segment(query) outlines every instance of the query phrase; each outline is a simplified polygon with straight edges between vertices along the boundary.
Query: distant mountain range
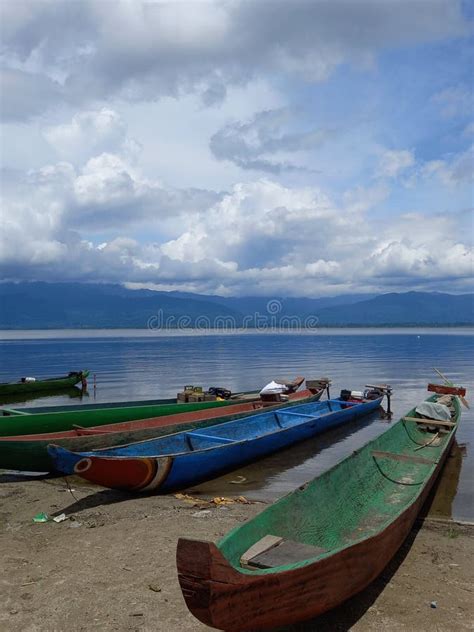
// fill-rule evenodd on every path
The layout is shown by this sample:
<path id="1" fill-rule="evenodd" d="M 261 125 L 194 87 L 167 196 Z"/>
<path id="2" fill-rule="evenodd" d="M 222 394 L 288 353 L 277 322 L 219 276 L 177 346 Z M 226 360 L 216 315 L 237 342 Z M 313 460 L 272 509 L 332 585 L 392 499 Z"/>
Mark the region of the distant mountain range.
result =
<path id="1" fill-rule="evenodd" d="M 120 285 L 67 283 L 0 283 L 0 329 L 101 328 L 133 328 L 220 327 L 246 327 L 345 326 L 451 326 L 474 325 L 474 294 L 453 295 L 444 293 L 411 292 L 382 294 L 356 294 L 321 298 L 221 297 L 179 292 L 158 292 L 150 290 L 129 290 Z"/>

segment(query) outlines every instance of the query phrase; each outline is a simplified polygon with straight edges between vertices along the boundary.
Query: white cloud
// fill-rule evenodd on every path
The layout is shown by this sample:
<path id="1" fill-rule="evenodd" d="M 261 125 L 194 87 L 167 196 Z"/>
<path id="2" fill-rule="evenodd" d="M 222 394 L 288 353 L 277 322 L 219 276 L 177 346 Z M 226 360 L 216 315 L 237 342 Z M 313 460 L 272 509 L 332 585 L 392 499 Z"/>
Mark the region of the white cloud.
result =
<path id="1" fill-rule="evenodd" d="M 19 69 L 4 67 L 0 67 L 0 98 L 1 102 L 0 115 L 2 121 L 22 121 L 39 115 L 65 98 L 61 86 L 43 74 L 29 72 Z"/>
<path id="2" fill-rule="evenodd" d="M 276 294 L 313 296 L 327 293 L 409 287 L 428 288 L 449 282 L 451 289 L 464 287 L 472 277 L 472 247 L 468 241 L 470 218 L 466 215 L 430 216 L 418 213 L 383 222 L 372 222 L 368 212 L 360 209 L 356 220 L 316 188 L 289 188 L 268 180 L 240 184 L 206 211 L 186 213 L 172 225 L 177 237 L 164 243 L 135 239 L 116 230 L 114 237 L 96 244 L 70 228 L 68 198 L 75 191 L 65 185 L 81 179 L 71 166 L 63 163 L 29 176 L 37 190 L 36 204 L 26 205 L 11 199 L 4 235 L 6 248 L 2 249 L 2 270 L 5 278 L 47 278 L 84 280 L 97 279 L 171 288 L 184 288 L 207 292 Z M 61 201 L 51 205 L 51 190 L 56 186 L 62 193 Z M 103 193 L 92 188 L 94 200 Z M 106 157 L 106 170 L 115 163 Z M 153 219 L 145 220 L 145 226 L 151 227 Z M 32 230 L 25 233 L 24 225 L 32 226 Z"/>
<path id="3" fill-rule="evenodd" d="M 375 3 L 368 0 L 346 5 L 342 12 L 339 3 L 283 2 L 198 2 L 160 3 L 116 1 L 112 12 L 109 3 L 87 0 L 63 3 L 44 0 L 2 3 L 3 61 L 12 70 L 32 73 L 45 84 L 43 101 L 32 110 L 28 101 L 23 102 L 15 92 L 26 89 L 16 85 L 7 95 L 17 107 L 9 107 L 3 115 L 12 118 L 28 117 L 60 102 L 82 104 L 118 96 L 131 101 L 156 99 L 167 95 L 176 97 L 185 93 L 199 93 L 208 104 L 225 96 L 228 85 L 243 84 L 258 76 L 277 73 L 297 75 L 309 82 L 325 80 L 340 64 L 349 63 L 364 68 L 373 65 L 377 50 L 413 43 L 428 42 L 466 34 L 467 30 L 460 3 L 449 0 L 431 0 L 429 12 L 422 0 L 405 3 Z M 61 89 L 51 90 L 51 81 Z"/>
<path id="4" fill-rule="evenodd" d="M 421 169 L 421 177 L 428 179 L 433 178 L 437 178 L 445 186 L 453 187 L 460 183 L 467 182 L 471 182 L 474 178 L 474 144 L 465 151 L 451 156 L 447 159 L 430 161 L 424 164 Z"/>
<path id="5" fill-rule="evenodd" d="M 412 151 L 406 150 L 388 150 L 383 153 L 380 158 L 377 174 L 380 177 L 395 178 L 404 171 L 415 164 L 415 159 Z"/>
<path id="6" fill-rule="evenodd" d="M 113 208 L 114 203 L 127 204 L 132 199 L 139 196 L 142 188 L 147 185 L 139 180 L 119 156 L 112 154 L 103 154 L 88 160 L 81 173 L 75 180 L 73 184 L 75 194 L 80 207 L 89 205 L 98 206 L 106 204 Z"/>
<path id="7" fill-rule="evenodd" d="M 161 250 L 170 257 L 184 261 L 195 262 L 206 257 L 211 257 L 221 261 L 238 261 L 244 266 L 258 261 L 259 267 L 270 264 L 275 257 L 281 258 L 282 241 L 285 242 L 285 252 L 291 249 L 291 242 L 300 242 L 305 228 L 331 216 L 330 200 L 321 192 L 310 188 L 294 190 L 282 186 L 269 180 L 260 180 L 255 182 L 236 185 L 231 192 L 199 218 L 196 222 L 190 223 L 190 228 L 174 240 L 164 244 Z"/>
<path id="8" fill-rule="evenodd" d="M 345 192 L 343 196 L 344 206 L 344 211 L 351 214 L 356 213 L 363 213 L 380 205 L 386 200 L 390 193 L 389 188 L 384 184 L 377 184 L 376 186 L 368 187 L 357 186 L 356 188 Z"/>
<path id="9" fill-rule="evenodd" d="M 428 283 L 432 281 L 446 280 L 471 281 L 473 273 L 472 212 L 465 212 L 457 214 L 430 216 L 419 213 L 408 214 L 396 220 L 388 226 L 381 238 L 380 243 L 366 259 L 364 264 L 365 274 L 369 277 L 379 277 L 389 284 L 404 283 L 402 279 Z"/>
<path id="10" fill-rule="evenodd" d="M 81 163 L 91 156 L 107 152 L 127 151 L 137 143 L 131 139 L 127 138 L 126 126 L 118 113 L 112 109 L 104 107 L 98 110 L 83 111 L 73 116 L 71 122 L 45 128 L 43 134 L 45 138 L 61 157 L 75 163 Z"/>
<path id="11" fill-rule="evenodd" d="M 277 174 L 283 171 L 311 171 L 305 165 L 304 161 L 298 161 L 298 155 L 314 150 L 336 135 L 336 130 L 312 128 L 301 130 L 303 125 L 301 113 L 292 111 L 288 108 L 275 110 L 261 111 L 254 115 L 250 121 L 228 123 L 214 134 L 210 140 L 210 148 L 216 158 L 220 160 L 230 160 L 243 169 L 250 169 Z"/>
<path id="12" fill-rule="evenodd" d="M 101 280 L 231 294 L 272 293 L 308 296 L 392 287 L 463 288 L 469 283 L 469 223 L 456 212 L 465 207 L 473 162 L 469 151 L 447 154 L 470 134 L 467 122 L 447 119 L 465 110 L 465 89 L 445 90 L 434 97 L 444 115 L 412 132 L 420 118 L 420 106 L 431 96 L 429 87 L 416 96 L 414 119 L 397 120 L 389 75 L 395 53 L 377 60 L 382 50 L 406 46 L 465 35 L 466 27 L 459 2 L 436 0 L 405 3 L 341 3 L 227 2 L 185 3 L 115 2 L 113 12 L 108 3 L 86 0 L 74 3 L 41 0 L 3 3 L 1 62 L 7 87 L 2 93 L 2 109 L 5 139 L 2 212 L 4 245 L 0 261 L 5 278 Z M 442 220 L 433 211 L 448 208 L 451 215 Z M 326 86 L 321 85 L 341 65 L 341 70 Z M 399 218 L 406 209 L 420 211 Z M 432 85 L 434 70 L 424 83 Z M 436 115 L 432 100 L 427 109 Z"/>

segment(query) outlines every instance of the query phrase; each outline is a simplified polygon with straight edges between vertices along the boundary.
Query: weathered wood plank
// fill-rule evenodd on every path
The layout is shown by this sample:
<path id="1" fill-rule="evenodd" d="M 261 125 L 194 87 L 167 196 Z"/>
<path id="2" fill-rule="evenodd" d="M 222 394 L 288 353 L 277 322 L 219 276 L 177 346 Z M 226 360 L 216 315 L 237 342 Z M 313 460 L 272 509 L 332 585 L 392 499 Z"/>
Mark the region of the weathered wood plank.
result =
<path id="1" fill-rule="evenodd" d="M 248 567 L 261 569 L 272 568 L 288 564 L 293 564 L 308 559 L 316 557 L 325 552 L 325 549 L 302 543 L 289 540 L 282 540 L 280 543 L 253 557 L 248 562 Z"/>
<path id="2" fill-rule="evenodd" d="M 448 394 L 460 396 L 466 396 L 466 389 L 463 387 L 458 387 L 447 385 L 442 385 L 431 383 L 427 385 L 427 390 L 439 394 Z"/>
<path id="3" fill-rule="evenodd" d="M 415 422 L 419 424 L 433 426 L 438 426 L 455 427 L 457 423 L 451 422 L 453 421 L 435 420 L 426 418 L 410 417 L 403 417 L 404 421 L 410 421 Z"/>
<path id="4" fill-rule="evenodd" d="M 278 545 L 282 542 L 283 538 L 278 536 L 266 535 L 261 539 L 250 547 L 245 553 L 243 553 L 240 559 L 240 565 L 244 568 L 250 568 L 249 563 L 253 558 L 265 552 Z"/>

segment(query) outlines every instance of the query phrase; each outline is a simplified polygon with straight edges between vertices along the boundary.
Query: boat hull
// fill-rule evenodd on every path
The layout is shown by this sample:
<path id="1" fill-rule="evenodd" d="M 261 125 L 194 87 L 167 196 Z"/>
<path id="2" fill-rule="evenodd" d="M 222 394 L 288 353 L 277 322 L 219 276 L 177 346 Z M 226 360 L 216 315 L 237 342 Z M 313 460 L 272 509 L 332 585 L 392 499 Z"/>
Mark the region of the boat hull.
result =
<path id="1" fill-rule="evenodd" d="M 200 621 L 212 627 L 230 632 L 241 632 L 268 629 L 311 619 L 339 605 L 365 588 L 379 575 L 394 556 L 408 535 L 444 464 L 446 453 L 418 500 L 388 527 L 369 540 L 365 540 L 333 556 L 296 570 L 256 577 L 242 575 L 233 569 L 216 546 L 211 543 L 182 539 L 178 540 L 177 555 L 178 578 L 187 607 Z M 195 564 L 189 563 L 192 555 Z"/>
<path id="2" fill-rule="evenodd" d="M 205 427 L 249 416 L 261 412 L 261 402 L 246 402 L 241 404 L 234 404 L 226 407 L 200 410 L 178 414 L 107 425 L 85 429 L 78 429 L 59 432 L 0 438 L 0 468 L 30 471 L 54 471 L 53 463 L 47 449 L 48 444 L 52 443 L 73 451 L 90 451 L 159 437 L 167 434 Z M 322 388 L 319 392 L 302 391 L 291 395 L 288 403 L 285 407 L 319 400 L 323 392 Z M 281 402 L 271 408 L 278 408 L 282 406 Z"/>
<path id="3" fill-rule="evenodd" d="M 78 372 L 71 376 L 67 376 L 55 379 L 39 380 L 32 382 L 4 383 L 0 385 L 0 398 L 3 396 L 9 396 L 17 394 L 21 395 L 26 393 L 46 391 L 56 391 L 70 388 L 81 382 L 87 378 L 89 374 L 88 370 L 87 371 Z"/>
<path id="4" fill-rule="evenodd" d="M 66 412 L 56 412 L 0 417 L 0 436 L 10 436 L 28 434 L 60 432 L 66 430 L 72 430 L 76 425 L 84 428 L 101 426 L 116 423 L 195 411 L 214 408 L 222 408 L 239 402 L 226 400 L 224 401 L 216 401 L 189 403 L 180 404 L 176 403 L 140 406 L 131 406 L 82 410 L 82 406 L 77 406 L 74 410 Z"/>
<path id="5" fill-rule="evenodd" d="M 120 455 L 111 456 L 88 453 L 76 454 L 51 445 L 49 449 L 57 469 L 67 474 L 77 474 L 89 481 L 107 487 L 135 491 L 164 493 L 197 484 L 282 449 L 370 413 L 380 406 L 381 398 L 318 416 L 314 414 L 302 422 L 253 438 L 232 441 L 214 448 L 191 451 L 179 454 L 150 456 L 125 456 L 125 451 L 138 453 L 141 447 L 138 443 L 123 447 L 120 451 Z"/>
<path id="6" fill-rule="evenodd" d="M 391 429 L 301 489 L 280 500 L 248 524 L 233 530 L 217 547 L 213 543 L 179 539 L 177 551 L 178 577 L 187 606 L 198 619 L 209 626 L 228 631 L 261 630 L 306 620 L 317 616 L 339 605 L 368 586 L 383 570 L 397 552 L 409 533 L 443 467 L 455 439 L 455 428 L 444 438 L 437 454 L 434 443 L 419 444 L 416 424 Z M 321 549 L 310 558 L 286 566 L 249 571 L 235 566 L 242 546 L 246 548 L 248 544 L 241 542 L 251 534 L 256 541 L 263 531 L 274 535 L 279 506 L 292 517 L 280 515 L 289 537 L 312 539 L 310 534 L 323 525 L 325 542 L 337 537 L 334 551 Z M 322 499 L 350 473 L 361 491 L 361 496 L 354 494 L 352 503 L 356 508 L 347 506 L 343 494 L 329 495 L 328 502 L 333 515 L 326 523 L 322 505 L 317 515 L 313 512 L 300 515 L 294 509 Z M 387 446 L 394 448 L 394 438 L 405 437 L 405 449 L 396 453 L 372 451 L 372 447 L 383 447 L 384 435 L 392 432 Z M 410 476 L 396 477 L 397 468 L 402 469 L 408 463 L 406 473 L 411 472 Z M 358 508 L 364 493 L 368 494 L 364 511 Z M 370 468 L 359 467 L 367 454 L 370 460 Z M 366 485 L 371 479 L 374 485 L 367 493 Z M 383 462 L 383 469 L 378 470 L 377 459 Z M 374 472 L 381 472 L 381 477 L 374 480 Z M 305 501 L 306 487 L 310 492 Z M 436 459 L 430 460 L 429 455 L 436 455 Z M 419 481 L 415 476 L 418 467 Z"/>

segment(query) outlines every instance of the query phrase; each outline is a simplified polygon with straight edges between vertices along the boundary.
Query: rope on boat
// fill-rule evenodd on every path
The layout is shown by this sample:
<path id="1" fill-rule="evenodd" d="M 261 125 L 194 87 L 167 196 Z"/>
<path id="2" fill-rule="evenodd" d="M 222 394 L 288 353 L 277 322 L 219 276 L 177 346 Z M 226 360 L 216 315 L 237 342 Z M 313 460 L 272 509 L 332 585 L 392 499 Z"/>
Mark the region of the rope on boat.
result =
<path id="1" fill-rule="evenodd" d="M 383 476 L 388 480 L 394 483 L 401 485 L 410 486 L 414 486 L 423 484 L 425 481 L 425 479 L 419 482 L 406 482 L 397 480 L 392 478 L 382 471 L 379 464 L 373 454 L 372 457 L 377 468 L 382 475 Z"/>
<path id="2" fill-rule="evenodd" d="M 403 426 L 405 429 L 409 439 L 415 443 L 415 444 L 420 446 L 420 448 L 424 448 L 428 444 L 424 442 L 422 443 L 421 443 L 412 437 L 408 430 L 406 422 L 403 418 L 402 420 Z M 435 434 L 438 436 L 439 432 Z"/>
<path id="3" fill-rule="evenodd" d="M 431 441 L 426 442 L 413 450 L 416 451 L 423 449 L 423 448 L 428 446 L 434 442 L 439 436 L 440 433 L 438 432 L 429 440 Z"/>

